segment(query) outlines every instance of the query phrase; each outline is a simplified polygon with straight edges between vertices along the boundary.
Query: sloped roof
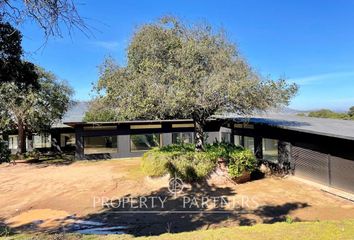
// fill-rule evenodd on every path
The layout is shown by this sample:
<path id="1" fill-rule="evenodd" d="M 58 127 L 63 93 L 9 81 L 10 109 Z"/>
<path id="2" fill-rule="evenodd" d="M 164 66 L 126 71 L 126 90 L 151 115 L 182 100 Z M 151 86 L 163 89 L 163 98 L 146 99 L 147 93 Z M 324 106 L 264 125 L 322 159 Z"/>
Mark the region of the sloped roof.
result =
<path id="1" fill-rule="evenodd" d="M 345 139 L 354 140 L 354 121 L 352 120 L 327 119 L 323 118 L 306 117 L 289 114 L 258 114 L 260 115 L 244 116 L 234 115 L 222 116 L 219 117 L 223 118 L 231 118 L 235 120 L 243 121 L 247 121 L 251 123 L 259 123 L 286 129 L 299 131 L 300 132 L 304 132 Z"/>
<path id="2" fill-rule="evenodd" d="M 266 113 L 246 116 L 242 116 L 233 114 L 229 114 L 214 116 L 215 118 L 226 119 L 232 119 L 236 121 L 247 121 L 251 123 L 257 123 L 292 130 L 316 134 L 333 137 L 343 138 L 345 139 L 354 140 L 354 121 L 350 120 L 344 120 L 330 119 L 307 117 L 298 116 L 293 113 L 288 114 L 271 112 L 272 113 Z M 67 123 L 73 126 L 76 123 L 83 123 L 84 113 L 88 111 L 89 106 L 89 102 L 78 102 L 72 106 L 59 123 L 53 125 L 53 128 L 60 128 L 71 127 L 63 123 Z M 151 122 L 151 120 L 147 120 L 145 121 L 138 121 L 141 122 Z M 123 121 L 126 122 L 137 122 L 135 121 Z M 177 119 L 172 121 L 178 121 Z"/>

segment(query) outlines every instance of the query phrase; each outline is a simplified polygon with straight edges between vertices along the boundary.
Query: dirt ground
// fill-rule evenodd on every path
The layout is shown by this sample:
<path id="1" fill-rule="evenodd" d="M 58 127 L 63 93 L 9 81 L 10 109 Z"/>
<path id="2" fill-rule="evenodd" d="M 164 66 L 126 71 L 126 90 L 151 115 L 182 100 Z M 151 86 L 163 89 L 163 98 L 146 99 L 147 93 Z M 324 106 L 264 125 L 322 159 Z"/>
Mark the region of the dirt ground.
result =
<path id="1" fill-rule="evenodd" d="M 139 159 L 121 160 L 97 161 L 93 162 L 85 161 L 65 165 L 35 164 L 0 165 L 0 224 L 16 229 L 26 231 L 73 231 L 77 229 L 86 231 L 94 226 L 103 228 L 118 229 L 124 229 L 123 232 L 135 235 L 153 235 L 169 232 L 178 232 L 237 225 L 252 225 L 258 223 L 272 223 L 282 221 L 308 221 L 354 219 L 354 203 L 331 195 L 313 187 L 292 179 L 271 177 L 236 185 L 214 174 L 207 182 L 192 185 L 184 184 L 181 192 L 173 194 L 168 190 L 169 182 L 169 177 L 154 179 L 144 177 L 140 170 Z M 138 203 L 145 198 L 145 204 Z M 156 204 L 150 205 L 154 199 Z M 91 226 L 82 227 L 86 224 Z"/>

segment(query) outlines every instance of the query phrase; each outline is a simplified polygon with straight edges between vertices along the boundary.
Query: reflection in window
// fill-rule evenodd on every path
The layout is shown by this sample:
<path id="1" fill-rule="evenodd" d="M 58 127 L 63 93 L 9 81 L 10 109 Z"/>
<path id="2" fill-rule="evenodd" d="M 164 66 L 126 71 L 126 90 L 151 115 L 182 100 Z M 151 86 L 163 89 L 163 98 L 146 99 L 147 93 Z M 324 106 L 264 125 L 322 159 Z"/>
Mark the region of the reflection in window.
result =
<path id="1" fill-rule="evenodd" d="M 63 147 L 71 146 L 74 147 L 75 145 L 75 133 L 64 133 L 60 134 L 60 146 Z"/>
<path id="2" fill-rule="evenodd" d="M 93 137 L 84 137 L 84 154 L 95 154 L 110 153 L 114 153 L 118 152 L 117 145 L 117 136 L 95 136 Z"/>
<path id="3" fill-rule="evenodd" d="M 254 151 L 254 138 L 252 137 L 244 136 L 244 148 L 252 150 L 253 153 Z"/>
<path id="4" fill-rule="evenodd" d="M 243 137 L 239 135 L 234 135 L 234 144 L 237 146 L 243 146 L 243 139 L 242 141 Z"/>
<path id="5" fill-rule="evenodd" d="M 231 141 L 231 133 L 227 132 L 221 132 L 221 141 L 224 142 L 230 143 Z"/>
<path id="6" fill-rule="evenodd" d="M 39 134 L 33 135 L 33 148 L 50 148 L 51 146 L 51 135 L 48 133 L 41 133 Z"/>
<path id="7" fill-rule="evenodd" d="M 272 139 L 263 138 L 262 141 L 263 155 L 263 159 L 276 163 L 278 162 L 278 140 Z"/>
<path id="8" fill-rule="evenodd" d="M 15 149 L 15 151 L 18 147 L 18 136 L 16 135 L 9 135 L 9 149 Z"/>
<path id="9" fill-rule="evenodd" d="M 160 146 L 160 134 L 139 134 L 137 135 L 130 135 L 130 144 L 131 150 L 132 152 L 137 151 L 143 151 L 151 149 L 153 147 Z"/>
<path id="10" fill-rule="evenodd" d="M 192 143 L 193 143 L 193 133 L 191 132 L 174 132 L 176 133 L 172 133 L 172 143 L 175 144 Z"/>

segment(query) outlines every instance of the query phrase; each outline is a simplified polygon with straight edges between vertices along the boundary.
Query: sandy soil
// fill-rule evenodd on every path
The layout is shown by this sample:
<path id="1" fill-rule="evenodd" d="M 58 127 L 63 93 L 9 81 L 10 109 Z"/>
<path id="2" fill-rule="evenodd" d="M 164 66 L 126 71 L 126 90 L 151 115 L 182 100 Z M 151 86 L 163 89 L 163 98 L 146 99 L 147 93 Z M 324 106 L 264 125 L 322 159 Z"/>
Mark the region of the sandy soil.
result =
<path id="1" fill-rule="evenodd" d="M 354 204 L 349 201 L 335 197 L 303 183 L 288 179 L 267 178 L 237 185 L 215 176 L 204 183 L 189 185 L 185 185 L 183 191 L 175 195 L 171 195 L 168 190 L 168 178 L 151 179 L 144 177 L 140 171 L 138 159 L 128 159 L 92 162 L 76 162 L 72 164 L 55 166 L 51 165 L 35 164 L 0 165 L 0 222 L 14 228 L 39 231 L 60 231 L 61 227 L 82 221 L 92 221 L 102 223 L 106 226 L 113 226 L 122 225 L 132 229 L 130 233 L 137 235 L 159 234 L 165 232 L 175 232 L 234 225 L 250 225 L 261 222 L 271 223 L 284 220 L 290 216 L 296 221 L 313 220 L 334 220 L 354 218 Z M 167 199 L 164 208 L 155 208 L 156 212 L 124 212 L 127 208 L 102 208 L 101 202 L 110 199 L 121 199 L 125 197 L 150 197 L 161 196 Z M 180 207 L 186 197 L 200 199 L 205 196 L 209 198 L 214 197 L 225 196 L 228 202 L 227 206 L 214 205 L 210 204 L 206 207 L 199 205 L 189 205 L 188 212 L 180 212 L 187 209 Z M 207 210 L 215 212 L 206 213 Z M 174 211 L 169 213 L 165 210 Z"/>

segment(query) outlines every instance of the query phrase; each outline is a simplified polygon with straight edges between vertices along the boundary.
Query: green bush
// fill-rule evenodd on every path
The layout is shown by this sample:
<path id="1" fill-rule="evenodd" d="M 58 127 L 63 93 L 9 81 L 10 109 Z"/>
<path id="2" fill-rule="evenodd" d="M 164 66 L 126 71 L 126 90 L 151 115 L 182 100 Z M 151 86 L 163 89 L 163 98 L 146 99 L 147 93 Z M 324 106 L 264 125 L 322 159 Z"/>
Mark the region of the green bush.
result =
<path id="1" fill-rule="evenodd" d="M 171 176 L 177 175 L 176 176 L 187 182 L 193 182 L 198 181 L 204 178 L 214 169 L 216 165 L 216 161 L 210 158 L 209 154 L 206 152 L 187 152 L 176 155 L 169 161 L 168 170 Z"/>
<path id="2" fill-rule="evenodd" d="M 11 152 L 8 148 L 8 146 L 7 142 L 0 140 L 0 163 L 5 162 L 9 162 L 10 160 L 10 156 Z"/>
<path id="3" fill-rule="evenodd" d="M 166 153 L 160 152 L 158 148 L 153 148 L 153 149 L 147 152 L 143 155 L 141 164 L 142 170 L 145 175 L 153 177 L 157 177 L 162 176 L 168 173 L 167 165 L 169 161 L 169 153 Z"/>
<path id="4" fill-rule="evenodd" d="M 256 161 L 251 151 L 247 150 L 243 150 L 243 148 L 229 143 L 222 142 L 220 143 L 206 144 L 204 152 L 196 152 L 194 144 L 188 144 L 170 145 L 159 148 L 154 148 L 143 155 L 142 162 L 142 170 L 146 175 L 154 177 L 162 176 L 168 173 L 172 176 L 176 175 L 184 181 L 189 182 L 198 181 L 208 176 L 216 166 L 218 158 L 222 158 L 230 162 L 233 169 L 231 173 L 236 174 L 238 170 L 240 171 L 244 169 L 251 171 L 255 168 Z"/>
<path id="5" fill-rule="evenodd" d="M 243 149 L 245 150 L 236 151 L 231 153 L 230 156 L 230 160 L 228 166 L 228 172 L 231 177 L 239 177 L 245 172 L 251 172 L 255 170 L 257 166 L 257 161 L 254 155 L 251 150 L 247 149 Z"/>

